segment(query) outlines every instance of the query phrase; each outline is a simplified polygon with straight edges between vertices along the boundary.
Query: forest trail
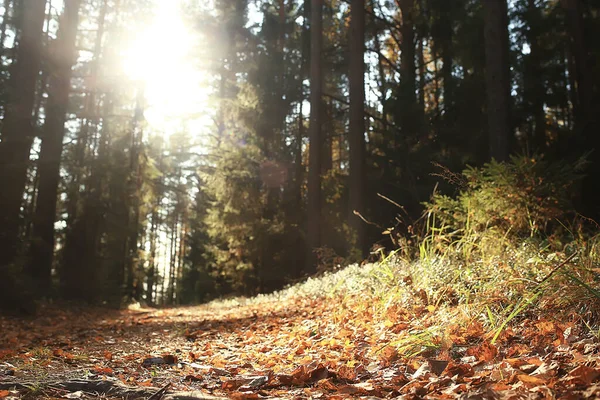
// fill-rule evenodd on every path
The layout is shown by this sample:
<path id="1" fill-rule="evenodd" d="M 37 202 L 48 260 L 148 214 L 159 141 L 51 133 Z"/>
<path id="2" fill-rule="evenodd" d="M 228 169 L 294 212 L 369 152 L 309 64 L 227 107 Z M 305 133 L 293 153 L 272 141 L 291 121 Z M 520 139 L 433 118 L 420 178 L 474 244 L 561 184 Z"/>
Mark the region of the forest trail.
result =
<path id="1" fill-rule="evenodd" d="M 454 325 L 449 314 L 441 315 L 430 307 L 416 306 L 406 309 L 395 306 L 384 307 L 365 298 L 318 298 L 298 297 L 275 301 L 266 299 L 241 305 L 232 301 L 195 307 L 164 309 L 143 308 L 114 311 L 99 309 L 43 309 L 40 318 L 26 319 L 0 318 L 0 398 L 118 398 L 171 399 L 219 397 L 241 399 L 276 398 L 386 398 L 400 396 L 407 399 L 428 398 L 592 398 L 600 396 L 599 341 L 584 333 L 580 335 L 573 326 L 541 319 L 523 321 L 520 328 L 506 329 L 497 343 L 492 346 L 489 333 L 475 320 L 468 326 Z M 433 337 L 431 331 L 443 329 L 443 335 Z"/>

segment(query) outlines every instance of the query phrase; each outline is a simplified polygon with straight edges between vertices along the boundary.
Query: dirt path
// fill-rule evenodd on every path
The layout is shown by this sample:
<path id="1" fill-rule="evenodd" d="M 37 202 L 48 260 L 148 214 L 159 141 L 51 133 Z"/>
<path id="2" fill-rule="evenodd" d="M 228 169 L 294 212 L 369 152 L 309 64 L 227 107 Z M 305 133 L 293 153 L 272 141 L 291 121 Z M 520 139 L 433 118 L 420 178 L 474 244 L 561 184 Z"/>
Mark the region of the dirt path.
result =
<path id="1" fill-rule="evenodd" d="M 206 306 L 163 310 L 141 309 L 116 312 L 99 309 L 62 310 L 48 307 L 35 320 L 0 318 L 0 398 L 40 397 L 51 398 L 97 398 L 194 399 L 220 397 L 243 399 L 272 398 L 314 398 L 333 399 L 366 397 L 377 398 L 511 398 L 600 397 L 600 364 L 598 360 L 599 347 L 597 338 L 577 332 L 573 326 L 542 320 L 524 320 L 520 329 L 507 329 L 496 346 L 491 344 L 488 332 L 477 322 L 461 327 L 448 322 L 440 323 L 441 316 L 424 307 L 403 309 L 358 299 L 297 299 L 240 306 Z"/>

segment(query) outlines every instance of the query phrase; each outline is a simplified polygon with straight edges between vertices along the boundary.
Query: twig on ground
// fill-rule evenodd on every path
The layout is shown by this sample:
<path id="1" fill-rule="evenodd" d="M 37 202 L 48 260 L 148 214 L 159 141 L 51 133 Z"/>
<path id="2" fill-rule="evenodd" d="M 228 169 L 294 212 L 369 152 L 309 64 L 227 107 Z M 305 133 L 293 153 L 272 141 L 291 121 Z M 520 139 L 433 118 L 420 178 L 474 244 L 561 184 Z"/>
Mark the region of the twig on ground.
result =
<path id="1" fill-rule="evenodd" d="M 545 282 L 553 276 L 558 270 L 564 266 L 574 258 L 577 254 L 577 252 L 576 252 L 572 254 L 566 259 L 559 264 L 549 273 L 540 281 L 536 283 L 538 286 Z"/>
<path id="2" fill-rule="evenodd" d="M 164 396 L 166 392 L 169 388 L 171 385 L 171 383 L 169 382 L 154 394 L 147 399 L 148 400 L 161 400 Z"/>

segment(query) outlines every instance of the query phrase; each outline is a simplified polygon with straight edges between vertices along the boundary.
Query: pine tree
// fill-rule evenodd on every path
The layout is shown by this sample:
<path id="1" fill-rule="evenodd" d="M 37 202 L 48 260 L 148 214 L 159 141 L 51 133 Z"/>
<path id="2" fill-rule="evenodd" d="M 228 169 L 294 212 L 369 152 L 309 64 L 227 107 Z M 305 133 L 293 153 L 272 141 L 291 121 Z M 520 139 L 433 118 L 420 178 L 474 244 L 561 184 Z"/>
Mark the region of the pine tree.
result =
<path id="1" fill-rule="evenodd" d="M 487 108 L 490 157 L 499 161 L 507 161 L 510 150 L 511 131 L 510 110 L 510 84 L 507 4 L 506 0 L 483 0 L 483 6 L 484 12 L 486 60 L 486 76 Z"/>
<path id="2" fill-rule="evenodd" d="M 365 4 L 364 0 L 354 0 L 351 5 L 350 48 L 349 84 L 350 92 L 350 130 L 349 134 L 350 152 L 350 223 L 357 235 L 356 244 L 362 255 L 366 255 L 367 247 L 363 222 L 358 216 L 365 213 L 366 181 L 366 174 L 365 167 L 366 161 L 365 138 L 365 126 L 364 109 L 365 105 L 364 82 Z"/>
<path id="3" fill-rule="evenodd" d="M 49 65 L 54 66 L 50 75 L 46 113 L 39 159 L 38 164 L 39 186 L 35 214 L 33 221 L 33 237 L 31 245 L 31 258 L 28 270 L 30 275 L 38 283 L 39 295 L 49 294 L 51 286 L 51 273 L 55 244 L 54 229 L 60 173 L 59 169 L 61 160 L 65 123 L 69 102 L 69 95 L 71 88 L 71 73 L 76 57 L 75 49 L 79 16 L 80 0 L 66 0 L 63 15 L 57 36 L 55 50 Z"/>
<path id="4" fill-rule="evenodd" d="M 35 134 L 36 122 L 32 117 L 34 107 L 36 86 L 41 64 L 43 45 L 43 34 L 42 29 L 45 16 L 46 0 L 33 0 L 23 7 L 21 29 L 15 64 L 9 81 L 10 95 L 4 114 L 0 146 L 0 186 L 2 190 L 0 194 L 0 268 L 4 268 L 14 261 L 20 247 L 18 240 L 22 198 L 25 188 L 27 177 L 27 168 L 29 164 L 29 153 Z"/>
<path id="5" fill-rule="evenodd" d="M 321 246 L 321 185 L 322 153 L 323 142 L 322 137 L 322 126 L 323 122 L 322 109 L 322 89 L 323 85 L 322 72 L 322 13 L 323 3 L 318 0 L 313 0 L 311 4 L 310 29 L 311 35 L 310 95 L 311 110 L 310 115 L 310 128 L 309 135 L 310 145 L 308 177 L 308 199 L 307 214 L 308 218 L 307 233 L 307 242 L 308 248 L 306 272 L 315 272 L 317 264 L 315 250 Z"/>

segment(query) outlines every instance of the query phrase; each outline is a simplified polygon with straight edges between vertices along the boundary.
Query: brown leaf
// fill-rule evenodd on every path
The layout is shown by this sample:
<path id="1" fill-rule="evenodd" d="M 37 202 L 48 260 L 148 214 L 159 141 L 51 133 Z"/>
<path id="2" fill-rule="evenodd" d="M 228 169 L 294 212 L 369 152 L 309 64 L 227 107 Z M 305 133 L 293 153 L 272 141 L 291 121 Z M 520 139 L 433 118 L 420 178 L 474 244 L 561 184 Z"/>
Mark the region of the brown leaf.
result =
<path id="1" fill-rule="evenodd" d="M 546 379 L 529 375 L 523 374 L 519 374 L 518 376 L 517 374 L 517 379 L 522 382 L 528 387 L 531 387 L 538 386 L 546 384 Z"/>
<path id="2" fill-rule="evenodd" d="M 584 365 L 580 365 L 571 371 L 568 375 L 568 379 L 569 383 L 588 386 L 595 381 L 600 377 L 600 369 L 588 367 Z"/>
<path id="3" fill-rule="evenodd" d="M 455 364 L 451 363 L 446 367 L 444 375 L 451 377 L 453 376 L 464 377 L 470 377 L 474 375 L 474 371 L 473 367 L 469 364 Z"/>
<path id="4" fill-rule="evenodd" d="M 467 350 L 467 355 L 472 355 L 476 357 L 481 361 L 490 362 L 496 357 L 498 353 L 498 349 L 493 345 L 487 342 L 483 342 L 482 344 L 476 347 Z"/>
<path id="5" fill-rule="evenodd" d="M 172 365 L 177 363 L 177 357 L 173 355 L 169 354 L 165 354 L 167 355 L 163 355 L 162 357 L 165 363 L 169 365 Z"/>
<path id="6" fill-rule="evenodd" d="M 93 368 L 93 371 L 97 373 L 97 374 L 106 375 L 110 375 L 114 372 L 112 368 L 108 367 L 103 367 L 97 366 Z"/>
<path id="7" fill-rule="evenodd" d="M 336 372 L 339 379 L 347 381 L 355 381 L 357 378 L 357 374 L 355 368 L 352 368 L 345 365 L 341 366 L 341 368 L 340 366 Z"/>
<path id="8" fill-rule="evenodd" d="M 9 396 L 10 394 L 11 393 L 7 390 L 0 390 L 0 398 L 4 398 Z"/>
<path id="9" fill-rule="evenodd" d="M 327 368 L 320 364 L 314 370 L 310 371 L 310 380 L 314 382 L 321 381 L 319 380 L 325 379 L 329 376 L 329 372 Z"/>
<path id="10" fill-rule="evenodd" d="M 428 363 L 429 363 L 431 372 L 432 372 L 436 375 L 440 376 L 447 366 L 449 362 L 446 360 L 427 359 Z"/>

